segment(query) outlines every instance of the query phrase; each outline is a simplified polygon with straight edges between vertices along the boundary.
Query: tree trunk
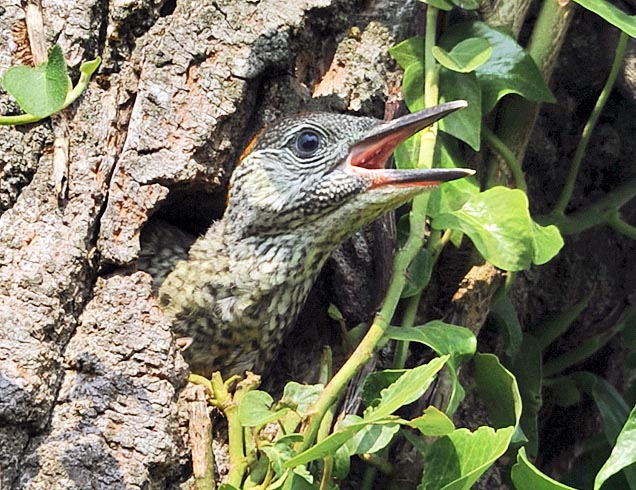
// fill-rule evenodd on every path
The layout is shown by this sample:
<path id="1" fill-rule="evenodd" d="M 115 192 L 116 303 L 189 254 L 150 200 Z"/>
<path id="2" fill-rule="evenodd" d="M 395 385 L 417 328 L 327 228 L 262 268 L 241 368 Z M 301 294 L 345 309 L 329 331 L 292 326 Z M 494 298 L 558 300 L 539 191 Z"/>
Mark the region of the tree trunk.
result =
<path id="1" fill-rule="evenodd" d="M 397 92 L 397 75 L 386 48 L 403 37 L 416 2 L 381 0 L 365 3 L 352 0 L 256 1 L 79 2 L 32 2 L 25 8 L 16 0 L 2 0 L 0 7 L 0 73 L 15 64 L 37 60 L 31 33 L 39 28 L 25 12 L 30 8 L 41 14 L 46 49 L 58 41 L 75 76 L 80 63 L 100 55 L 104 61 L 81 100 L 57 118 L 25 127 L 0 127 L 0 205 L 3 212 L 0 222 L 0 483 L 1 489 L 177 488 L 190 474 L 187 428 L 179 413 L 179 396 L 186 384 L 187 369 L 154 299 L 149 276 L 135 270 L 141 228 L 155 212 L 199 231 L 222 212 L 226 183 L 240 151 L 261 125 L 281 113 L 313 108 L 348 109 L 382 117 L 385 99 Z M 62 148 L 65 135 L 69 138 L 68 166 L 54 159 L 52 148 Z M 19 110 L 6 95 L 1 95 L 0 110 L 4 115 Z"/>

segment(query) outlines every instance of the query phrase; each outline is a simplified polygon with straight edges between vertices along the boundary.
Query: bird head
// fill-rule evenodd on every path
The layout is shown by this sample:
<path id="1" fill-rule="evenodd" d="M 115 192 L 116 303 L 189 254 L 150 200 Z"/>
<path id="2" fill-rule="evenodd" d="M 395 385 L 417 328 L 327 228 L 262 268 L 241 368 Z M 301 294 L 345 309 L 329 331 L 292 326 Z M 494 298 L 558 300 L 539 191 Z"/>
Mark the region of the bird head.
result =
<path id="1" fill-rule="evenodd" d="M 443 182 L 471 175 L 474 171 L 465 169 L 414 169 L 404 170 L 386 169 L 385 164 L 395 148 L 408 137 L 430 125 L 446 115 L 466 106 L 466 101 L 455 101 L 403 116 L 388 122 L 371 118 L 329 113 L 305 113 L 283 118 L 263 130 L 246 149 L 232 177 L 225 224 L 241 237 L 263 235 L 287 234 L 296 231 L 333 233 L 335 241 L 340 239 L 340 229 L 351 233 L 364 224 L 407 201 L 424 190 L 433 188 Z"/>

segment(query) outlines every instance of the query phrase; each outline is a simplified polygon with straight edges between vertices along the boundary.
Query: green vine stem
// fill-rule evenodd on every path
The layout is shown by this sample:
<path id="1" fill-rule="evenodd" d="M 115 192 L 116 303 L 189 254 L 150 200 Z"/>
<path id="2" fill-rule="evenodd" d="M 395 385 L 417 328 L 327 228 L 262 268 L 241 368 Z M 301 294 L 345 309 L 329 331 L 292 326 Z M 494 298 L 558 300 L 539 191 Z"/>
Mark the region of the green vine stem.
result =
<path id="1" fill-rule="evenodd" d="M 438 9 L 428 5 L 426 13 L 426 29 L 424 43 L 424 67 L 425 73 L 423 90 L 425 107 L 431 107 L 437 104 L 439 99 L 439 92 L 438 85 L 440 68 L 431 52 L 435 45 L 438 17 Z M 418 251 L 424 244 L 423 240 L 429 196 L 428 194 L 420 194 L 413 199 L 412 208 L 409 218 L 410 228 L 409 240 L 415 238 L 412 247 Z M 419 142 L 418 167 L 423 168 L 432 168 L 434 151 L 437 134 L 437 123 L 420 132 Z M 403 323 L 409 326 L 413 324 L 421 295 L 418 294 L 408 302 Z M 394 361 L 394 366 L 404 366 L 409 346 L 408 341 L 398 341 Z"/>
<path id="2" fill-rule="evenodd" d="M 613 62 L 609 74 L 592 112 L 584 128 L 571 165 L 570 170 L 560 197 L 553 211 L 554 214 L 563 215 L 565 211 L 574 191 L 575 184 L 588 143 L 604 107 L 609 97 L 618 75 L 623 61 L 627 44 L 628 35 L 621 31 L 620 37 L 617 45 Z"/>
<path id="3" fill-rule="evenodd" d="M 607 224 L 615 230 L 615 231 L 635 240 L 636 240 L 636 227 L 629 224 L 622 220 L 618 211 L 617 211 L 608 216 Z"/>
<path id="4" fill-rule="evenodd" d="M 329 409 L 336 401 L 359 368 L 372 358 L 374 350 L 382 338 L 394 314 L 406 283 L 406 272 L 410 264 L 422 247 L 426 220 L 426 208 L 429 200 L 425 194 L 414 198 L 410 219 L 410 234 L 404 246 L 396 254 L 393 264 L 391 281 L 381 309 L 376 315 L 373 322 L 365 336 L 348 359 L 325 387 L 303 424 L 302 430 L 304 437 L 300 450 L 303 451 L 309 448 L 315 440 L 322 420 Z M 425 61 L 425 101 L 427 106 L 437 104 L 437 86 L 439 69 L 432 55 L 432 48 L 435 44 L 435 38 L 438 10 L 429 5 L 426 12 Z M 436 133 L 436 124 L 421 135 L 420 144 L 429 148 L 420 148 L 421 164 L 431 166 Z"/>
<path id="5" fill-rule="evenodd" d="M 514 154 L 493 131 L 484 125 L 482 128 L 482 135 L 485 141 L 491 149 L 495 151 L 507 165 L 509 170 L 512 175 L 516 187 L 526 192 L 527 188 L 524 174 L 520 163 Z"/>
<path id="6" fill-rule="evenodd" d="M 544 225 L 551 224 L 555 225 L 560 229 L 561 233 L 566 235 L 579 233 L 598 225 L 606 223 L 611 226 L 618 225 L 618 231 L 625 231 L 627 236 L 633 236 L 633 231 L 630 231 L 631 226 L 625 223 L 621 226 L 616 217 L 617 210 L 636 196 L 636 177 L 626 181 L 595 202 L 578 211 L 568 215 L 554 213 L 536 218 L 537 222 Z"/>

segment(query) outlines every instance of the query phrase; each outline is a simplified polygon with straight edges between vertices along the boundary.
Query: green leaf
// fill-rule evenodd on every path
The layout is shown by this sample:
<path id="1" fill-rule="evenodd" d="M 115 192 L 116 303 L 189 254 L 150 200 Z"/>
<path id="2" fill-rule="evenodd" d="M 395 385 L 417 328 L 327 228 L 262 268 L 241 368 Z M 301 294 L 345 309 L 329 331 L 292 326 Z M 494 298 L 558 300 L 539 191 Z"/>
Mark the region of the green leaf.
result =
<path id="1" fill-rule="evenodd" d="M 500 326 L 505 338 L 505 352 L 507 356 L 514 359 L 519 351 L 523 338 L 522 328 L 517 315 L 514 305 L 507 294 L 501 294 L 491 305 L 490 315 L 496 322 Z"/>
<path id="2" fill-rule="evenodd" d="M 468 177 L 448 182 L 432 191 L 429 198 L 429 202 L 427 210 L 427 214 L 432 218 L 441 213 L 445 213 L 455 211 L 460 208 L 472 197 L 479 193 L 479 186 L 474 176 Z M 435 148 L 434 161 L 439 162 L 439 167 L 444 168 L 455 168 L 463 166 L 460 158 L 457 140 L 440 131 L 438 135 Z"/>
<path id="3" fill-rule="evenodd" d="M 89 79 L 97 69 L 101 63 L 101 57 L 96 58 L 83 63 L 80 67 L 80 71 L 81 75 Z"/>
<path id="4" fill-rule="evenodd" d="M 449 52 L 438 46 L 433 46 L 432 53 L 436 60 L 444 67 L 455 72 L 468 73 L 473 71 L 486 62 L 492 53 L 492 48 L 490 44 L 486 39 L 477 37 L 471 37 L 463 40 L 456 44 Z"/>
<path id="5" fill-rule="evenodd" d="M 396 169 L 411 169 L 416 168 L 419 158 L 419 136 L 415 135 L 408 138 L 399 145 L 394 152 L 394 158 Z"/>
<path id="6" fill-rule="evenodd" d="M 552 316 L 545 322 L 536 326 L 532 329 L 533 334 L 536 338 L 541 350 L 544 350 L 557 339 L 563 335 L 571 327 L 574 322 L 583 312 L 587 307 L 593 295 L 594 291 L 590 291 L 587 296 L 577 303 L 569 307 L 565 310 Z"/>
<path id="7" fill-rule="evenodd" d="M 422 326 L 406 328 L 390 327 L 384 336 L 395 340 L 412 341 L 422 343 L 428 346 L 440 355 L 452 355 L 447 365 L 451 381 L 451 395 L 446 412 L 452 415 L 464 396 L 464 391 L 458 379 L 458 368 L 465 358 L 473 355 L 476 349 L 476 338 L 468 329 L 438 321 L 432 321 Z"/>
<path id="8" fill-rule="evenodd" d="M 516 380 L 512 373 L 503 366 L 495 355 L 478 353 L 474 356 L 475 370 L 475 379 L 478 394 L 484 403 L 494 426 L 498 428 L 503 427 L 517 427 L 522 411 L 522 402 Z"/>
<path id="9" fill-rule="evenodd" d="M 313 446 L 285 462 L 284 467 L 288 468 L 307 463 L 314 460 L 323 458 L 330 455 L 334 455 L 338 449 L 354 437 L 356 433 L 362 430 L 371 424 L 390 424 L 403 423 L 403 421 L 397 417 L 376 418 L 371 422 L 367 419 L 341 428 Z M 358 416 L 353 420 L 361 420 Z"/>
<path id="10" fill-rule="evenodd" d="M 386 447 L 391 441 L 400 428 L 399 424 L 384 424 L 380 425 L 372 424 L 366 426 L 356 434 L 352 440 L 347 443 L 348 450 L 350 455 L 357 454 L 374 453 L 379 451 Z"/>
<path id="11" fill-rule="evenodd" d="M 636 38 L 636 16 L 631 16 L 622 11 L 612 4 L 605 0 L 573 0 L 586 9 L 595 13 L 606 21 L 624 32 L 633 38 Z"/>
<path id="12" fill-rule="evenodd" d="M 434 320 L 423 325 L 415 327 L 389 327 L 384 335 L 389 339 L 422 343 L 434 350 L 439 355 L 450 355 L 454 359 L 472 356 L 476 350 L 477 342 L 474 334 L 467 328 L 445 323 L 438 320 Z"/>
<path id="13" fill-rule="evenodd" d="M 267 393 L 263 391 L 255 390 L 247 393 L 242 399 L 238 409 L 238 415 L 241 425 L 245 427 L 258 427 L 279 419 L 289 410 L 286 408 L 276 411 L 272 411 L 270 407 L 273 405 L 273 398 Z"/>
<path id="14" fill-rule="evenodd" d="M 443 436 L 451 433 L 456 429 L 451 419 L 443 412 L 433 406 L 429 406 L 424 411 L 423 415 L 410 421 L 409 425 L 419 430 L 424 436 Z"/>
<path id="15" fill-rule="evenodd" d="M 403 69 L 404 69 L 413 64 L 418 64 L 423 66 L 424 54 L 424 37 L 411 37 L 394 46 L 389 48 L 389 53 Z"/>
<path id="16" fill-rule="evenodd" d="M 2 80 L 3 85 L 7 92 L 13 96 L 22 110 L 26 113 L 41 118 L 46 117 L 57 112 L 63 108 L 67 96 L 71 89 L 71 84 L 61 47 L 56 44 L 51 50 L 47 61 L 35 67 L 23 66 L 13 66 L 5 74 Z"/>
<path id="17" fill-rule="evenodd" d="M 594 483 L 594 490 L 599 490 L 603 484 L 608 478 L 636 462 L 636 406 L 634 406 L 619 434 L 610 456 L 596 476 Z M 630 488 L 634 488 L 634 472 L 632 471 L 626 475 Z"/>
<path id="18" fill-rule="evenodd" d="M 496 431 L 490 427 L 483 426 L 473 432 L 463 428 L 456 430 L 452 433 L 437 440 L 432 444 L 424 459 L 424 474 L 418 490 L 468 490 L 479 478 L 507 449 L 514 431 L 513 427 L 502 428 Z"/>
<path id="19" fill-rule="evenodd" d="M 324 390 L 324 385 L 320 384 L 310 385 L 304 385 L 293 381 L 286 384 L 284 390 L 283 395 L 280 401 L 279 405 L 283 407 L 287 407 L 291 408 L 298 413 L 302 417 L 306 416 L 311 405 L 316 402 L 319 396 Z"/>
<path id="20" fill-rule="evenodd" d="M 350 469 L 350 455 L 347 447 L 344 445 L 338 448 L 334 456 L 333 461 L 334 464 L 333 477 L 338 480 L 344 480 L 349 473 Z"/>
<path id="21" fill-rule="evenodd" d="M 397 370 L 390 370 L 376 371 L 369 374 L 366 378 L 364 382 L 361 394 L 362 403 L 366 407 L 376 406 L 380 401 L 380 392 L 396 381 L 401 376 L 406 372 L 406 369 L 401 369 Z"/>
<path id="22" fill-rule="evenodd" d="M 463 141 L 476 151 L 479 151 L 481 141 L 482 103 L 480 86 L 475 73 L 458 73 L 441 68 L 440 75 L 440 103 L 456 100 L 461 98 L 467 101 L 468 105 L 464 110 L 456 112 L 440 120 L 439 129 Z"/>
<path id="23" fill-rule="evenodd" d="M 534 102 L 555 102 L 555 98 L 550 91 L 534 61 L 510 35 L 479 21 L 475 21 L 452 25 L 440 39 L 439 46 L 448 50 L 463 40 L 476 37 L 486 39 L 492 47 L 492 53 L 489 59 L 475 70 L 478 79 L 482 88 L 483 114 L 489 113 L 496 104 L 498 100 L 507 94 L 514 93 Z"/>
<path id="24" fill-rule="evenodd" d="M 377 406 L 368 408 L 364 411 L 363 418 L 366 422 L 375 422 L 384 418 L 392 414 L 401 407 L 413 402 L 419 398 L 425 393 L 437 374 L 449 359 L 449 356 L 443 356 L 434 359 L 424 365 L 408 370 L 393 383 L 381 392 L 381 397 L 380 402 Z"/>
<path id="25" fill-rule="evenodd" d="M 543 403 L 542 353 L 537 342 L 531 335 L 525 334 L 518 353 L 513 359 L 510 369 L 516 378 L 523 406 L 520 422 L 521 427 L 528 440 L 526 447 L 532 457 L 537 455 L 539 437 L 538 430 L 538 415 Z"/>
<path id="26" fill-rule="evenodd" d="M 440 214 L 433 219 L 432 227 L 436 229 L 457 229 L 469 236 L 483 257 L 497 267 L 510 271 L 519 271 L 529 268 L 535 256 L 535 247 L 534 227 L 529 213 L 527 196 L 521 190 L 502 187 L 493 187 L 471 198 L 459 210 Z"/>
<path id="27" fill-rule="evenodd" d="M 554 225 L 542 226 L 532 221 L 533 243 L 534 254 L 533 261 L 536 265 L 541 265 L 551 260 L 559 251 L 564 246 L 564 241 L 558 228 Z"/>
<path id="28" fill-rule="evenodd" d="M 524 448 L 522 446 L 517 455 L 517 461 L 511 470 L 511 477 L 515 490 L 577 490 L 560 483 L 546 475 L 536 468 L 528 459 Z"/>
<path id="29" fill-rule="evenodd" d="M 406 275 L 408 280 L 401 294 L 401 298 L 408 298 L 417 294 L 429 283 L 432 271 L 433 265 L 430 251 L 425 248 L 421 248 L 416 256 L 409 266 Z"/>
<path id="30" fill-rule="evenodd" d="M 422 63 L 413 63 L 405 68 L 403 79 L 402 88 L 404 99 L 409 111 L 416 112 L 425 108 L 424 97 L 424 68 Z"/>
<path id="31" fill-rule="evenodd" d="M 553 403 L 561 407 L 567 407 L 575 405 L 581 402 L 581 393 L 575 381 L 569 376 L 559 377 L 548 381 L 546 385 L 550 390 L 550 397 Z"/>

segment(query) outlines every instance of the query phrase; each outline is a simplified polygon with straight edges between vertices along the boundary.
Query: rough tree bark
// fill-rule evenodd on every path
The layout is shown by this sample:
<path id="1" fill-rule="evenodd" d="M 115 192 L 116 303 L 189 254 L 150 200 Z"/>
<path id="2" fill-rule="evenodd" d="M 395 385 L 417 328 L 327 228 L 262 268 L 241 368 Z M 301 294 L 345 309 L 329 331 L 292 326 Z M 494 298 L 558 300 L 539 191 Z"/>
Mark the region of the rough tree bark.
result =
<path id="1" fill-rule="evenodd" d="M 0 127 L 0 461 L 0 489 L 70 489 L 187 488 L 191 470 L 187 424 L 183 399 L 187 370 L 153 296 L 149 276 L 134 269 L 143 225 L 159 216 L 198 233 L 223 211 L 226 184 L 239 152 L 262 124 L 282 113 L 310 109 L 347 110 L 382 117 L 386 103 L 398 93 L 399 73 L 387 54 L 387 47 L 412 33 L 420 4 L 415 0 L 247 0 L 86 1 L 81 2 L 0 0 L 0 74 L 13 64 L 30 62 L 32 56 L 25 18 L 27 7 L 42 12 L 45 43 L 59 42 L 76 76 L 79 64 L 98 55 L 104 60 L 85 95 L 65 113 L 70 141 L 66 192 L 59 196 L 59 170 L 53 171 L 52 153 L 61 132 L 56 119 L 20 128 Z M 567 238 L 565 250 L 550 264 L 518 275 L 511 294 L 523 325 L 537 325 L 594 291 L 589 307 L 548 356 L 566 351 L 584 338 L 608 326 L 603 320 L 634 299 L 634 243 L 604 227 Z M 576 15 L 553 85 L 560 105 L 543 108 L 525 160 L 533 212 L 547 212 L 559 193 L 581 127 L 605 75 L 605 69 L 587 69 L 602 59 L 600 34 L 590 16 Z M 497 329 L 485 322 L 491 298 L 502 279 L 499 271 L 469 267 L 443 255 L 440 264 L 446 283 L 431 289 L 426 310 L 479 332 L 480 349 L 497 349 Z M 615 96 L 592 142 L 572 205 L 573 209 L 605 193 L 632 174 L 634 110 Z M 579 440 L 593 431 L 594 409 L 582 405 L 573 409 L 546 408 L 542 423 L 555 442 L 543 459 L 552 470 L 573 459 Z M 617 337 L 586 366 L 620 386 L 626 352 Z M 334 263 L 342 264 L 347 253 L 354 255 L 355 268 L 383 269 L 358 253 L 370 245 L 361 238 L 343 250 Z M 321 343 L 295 341 L 286 351 L 284 371 L 308 357 L 303 350 Z M 406 476 L 419 470 L 406 454 L 396 472 Z M 565 419 L 579 421 L 580 435 L 558 432 Z M 0 92 L 0 114 L 10 114 L 19 108 Z M 633 223 L 636 206 L 624 206 L 624 217 Z M 344 284 L 341 294 L 369 289 Z M 505 24 L 519 13 L 503 11 Z M 303 335 L 316 329 L 304 322 Z"/>
<path id="2" fill-rule="evenodd" d="M 240 150 L 261 124 L 278 114 L 313 107 L 348 109 L 382 117 L 385 99 L 396 91 L 398 77 L 385 48 L 404 35 L 416 2 L 335 0 L 262 1 L 64 2 L 54 1 L 28 3 L 42 13 L 46 43 L 59 42 L 72 69 L 99 54 L 104 61 L 80 102 L 67 111 L 70 141 L 66 196 L 56 193 L 52 164 L 56 119 L 27 127 L 0 128 L 0 204 L 3 212 L 0 222 L 0 487 L 19 489 L 58 488 L 177 488 L 190 474 L 187 435 L 178 407 L 179 394 L 186 384 L 187 369 L 153 297 L 148 275 L 135 271 L 141 228 L 155 212 L 186 223 L 196 232 L 221 212 L 226 183 Z M 0 73 L 13 64 L 31 61 L 24 5 L 16 0 L 2 0 L 0 7 Z M 0 113 L 9 113 L 18 109 L 4 94 L 0 96 Z"/>

